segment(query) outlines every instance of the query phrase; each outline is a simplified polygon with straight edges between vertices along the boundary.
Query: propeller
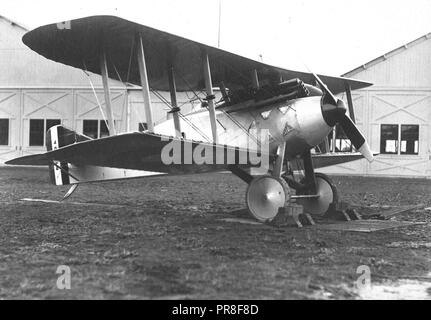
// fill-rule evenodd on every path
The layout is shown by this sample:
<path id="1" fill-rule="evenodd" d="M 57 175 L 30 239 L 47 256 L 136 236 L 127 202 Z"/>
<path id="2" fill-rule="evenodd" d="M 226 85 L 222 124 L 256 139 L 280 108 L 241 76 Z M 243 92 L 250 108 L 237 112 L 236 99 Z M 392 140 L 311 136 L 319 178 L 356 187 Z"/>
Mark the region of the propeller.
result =
<path id="1" fill-rule="evenodd" d="M 355 148 L 371 163 L 374 159 L 373 154 L 367 142 L 362 134 L 350 118 L 346 113 L 347 110 L 343 100 L 336 98 L 316 73 L 312 73 L 321 88 L 324 92 L 321 102 L 322 113 L 325 121 L 331 128 L 337 123 L 341 126 L 347 136 L 351 141 Z"/>

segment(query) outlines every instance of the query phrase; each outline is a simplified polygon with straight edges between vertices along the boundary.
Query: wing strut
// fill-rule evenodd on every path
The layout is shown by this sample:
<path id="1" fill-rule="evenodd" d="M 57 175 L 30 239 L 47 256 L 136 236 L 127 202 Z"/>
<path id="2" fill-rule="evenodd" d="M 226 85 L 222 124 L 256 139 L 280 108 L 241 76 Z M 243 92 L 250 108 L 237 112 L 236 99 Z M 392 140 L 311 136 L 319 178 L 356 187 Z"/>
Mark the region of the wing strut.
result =
<path id="1" fill-rule="evenodd" d="M 137 57 L 138 61 L 141 84 L 143 95 L 145 112 L 147 125 L 150 132 L 154 132 L 154 125 L 152 113 L 151 104 L 149 85 L 145 58 L 145 54 L 141 35 L 137 34 L 138 39 L 136 48 L 137 52 Z"/>
<path id="2" fill-rule="evenodd" d="M 259 89 L 259 83 L 258 74 L 256 69 L 253 69 L 252 72 L 252 85 L 254 89 Z"/>
<path id="3" fill-rule="evenodd" d="M 277 156 L 276 161 L 275 161 L 273 170 L 272 175 L 277 178 L 281 176 L 284 162 L 284 158 L 286 149 L 286 142 L 284 142 L 278 146 L 277 151 Z"/>
<path id="4" fill-rule="evenodd" d="M 114 120 L 113 112 L 111 102 L 111 98 L 109 84 L 108 74 L 108 70 L 106 56 L 106 52 L 104 48 L 103 48 L 101 53 L 100 56 L 100 66 L 103 84 L 105 99 L 105 103 L 107 111 L 109 136 L 110 135 L 116 135 L 116 130 Z"/>
<path id="5" fill-rule="evenodd" d="M 355 123 L 356 123 L 354 111 L 353 104 L 352 96 L 351 91 L 351 87 L 349 83 L 347 82 L 345 82 L 345 90 L 347 98 L 348 103 L 349 113 L 350 117 L 354 124 Z"/>
<path id="6" fill-rule="evenodd" d="M 169 85 L 170 89 L 170 94 L 172 109 L 169 113 L 172 113 L 174 122 L 175 131 L 176 137 L 182 138 L 180 122 L 178 113 L 180 110 L 177 103 L 175 78 L 174 69 L 172 65 L 171 64 L 168 68 Z"/>
<path id="7" fill-rule="evenodd" d="M 206 91 L 207 96 L 206 99 L 208 103 L 209 116 L 210 120 L 213 139 L 213 143 L 218 143 L 217 127 L 214 102 L 215 96 L 213 91 L 209 61 L 208 54 L 205 52 L 203 52 L 202 59 Z"/>

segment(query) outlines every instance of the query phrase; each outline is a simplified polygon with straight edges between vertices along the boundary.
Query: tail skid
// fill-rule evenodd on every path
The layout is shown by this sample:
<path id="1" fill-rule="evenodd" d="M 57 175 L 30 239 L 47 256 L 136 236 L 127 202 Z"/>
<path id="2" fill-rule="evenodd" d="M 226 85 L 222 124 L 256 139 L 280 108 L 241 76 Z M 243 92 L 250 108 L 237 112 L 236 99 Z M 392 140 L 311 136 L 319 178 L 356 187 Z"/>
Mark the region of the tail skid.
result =
<path id="1" fill-rule="evenodd" d="M 68 199 L 76 190 L 78 186 L 78 184 L 74 184 L 63 197 L 60 201 L 61 202 L 62 202 Z"/>

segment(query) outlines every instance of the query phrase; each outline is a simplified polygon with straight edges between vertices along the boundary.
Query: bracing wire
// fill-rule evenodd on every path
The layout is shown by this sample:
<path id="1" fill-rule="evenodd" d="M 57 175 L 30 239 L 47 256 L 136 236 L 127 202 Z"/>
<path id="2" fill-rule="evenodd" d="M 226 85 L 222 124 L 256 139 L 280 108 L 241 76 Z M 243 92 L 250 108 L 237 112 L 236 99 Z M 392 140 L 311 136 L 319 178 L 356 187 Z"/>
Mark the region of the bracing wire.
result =
<path id="1" fill-rule="evenodd" d="M 236 125 L 242 130 L 246 133 L 246 135 L 254 141 L 258 146 L 260 145 L 259 140 L 258 138 L 254 136 L 235 119 L 226 112 L 222 110 L 222 113 L 227 117 Z M 202 104 L 202 99 L 191 86 L 187 80 L 181 75 L 183 74 L 179 74 L 180 77 L 184 82 L 191 92 L 195 95 L 196 99 L 200 101 Z M 217 118 L 217 122 L 226 130 L 225 128 Z M 203 90 L 200 92 L 204 94 Z"/>
<path id="2" fill-rule="evenodd" d="M 99 100 L 93 83 L 89 74 L 88 74 L 86 66 L 84 61 L 84 68 L 86 69 L 83 69 L 84 74 L 86 75 L 88 79 L 94 95 L 98 106 L 101 113 L 104 121 L 108 129 L 109 127 L 108 122 L 103 110 L 102 106 Z"/>
<path id="3" fill-rule="evenodd" d="M 192 121 L 191 121 L 180 112 L 178 112 L 178 114 L 183 121 L 185 122 L 194 130 L 206 140 L 209 142 L 211 142 L 211 140 L 195 125 L 194 125 Z M 154 90 L 151 90 L 158 99 L 167 106 L 171 109 L 173 108 L 169 101 L 161 95 L 158 91 Z"/>

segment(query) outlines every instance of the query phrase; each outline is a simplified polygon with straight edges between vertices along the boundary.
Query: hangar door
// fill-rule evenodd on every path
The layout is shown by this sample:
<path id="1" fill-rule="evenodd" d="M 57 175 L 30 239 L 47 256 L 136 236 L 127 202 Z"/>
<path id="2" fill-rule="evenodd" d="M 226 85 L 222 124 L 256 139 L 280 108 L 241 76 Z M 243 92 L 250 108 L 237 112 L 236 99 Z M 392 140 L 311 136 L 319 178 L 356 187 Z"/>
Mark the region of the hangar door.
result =
<path id="1" fill-rule="evenodd" d="M 21 105 L 20 90 L 15 89 L 11 90 L 4 89 L 0 89 L 0 164 L 7 160 L 21 155 L 21 138 L 20 134 L 21 130 L 21 120 L 20 122 Z"/>
<path id="2" fill-rule="evenodd" d="M 430 176 L 430 144 L 431 134 L 430 130 L 431 116 L 430 108 L 431 102 L 431 94 L 425 90 L 381 90 L 375 91 L 369 90 L 369 116 L 371 144 L 372 149 L 380 153 L 380 154 L 373 163 L 369 165 L 369 173 L 375 175 L 408 176 L 412 176 L 423 177 Z"/>
<path id="3" fill-rule="evenodd" d="M 107 132 L 99 106 L 99 102 L 104 109 L 105 105 L 103 91 L 97 90 L 97 100 L 91 89 L 82 89 L 66 88 L 62 89 L 46 88 L 18 89 L 0 89 L 0 164 L 8 160 L 21 156 L 45 152 L 46 148 L 45 144 L 46 132 L 53 125 L 61 124 L 74 130 L 91 135 L 95 126 L 98 137 L 104 136 Z M 118 132 L 126 131 L 128 99 L 126 90 L 112 89 L 111 94 L 115 123 Z"/>

